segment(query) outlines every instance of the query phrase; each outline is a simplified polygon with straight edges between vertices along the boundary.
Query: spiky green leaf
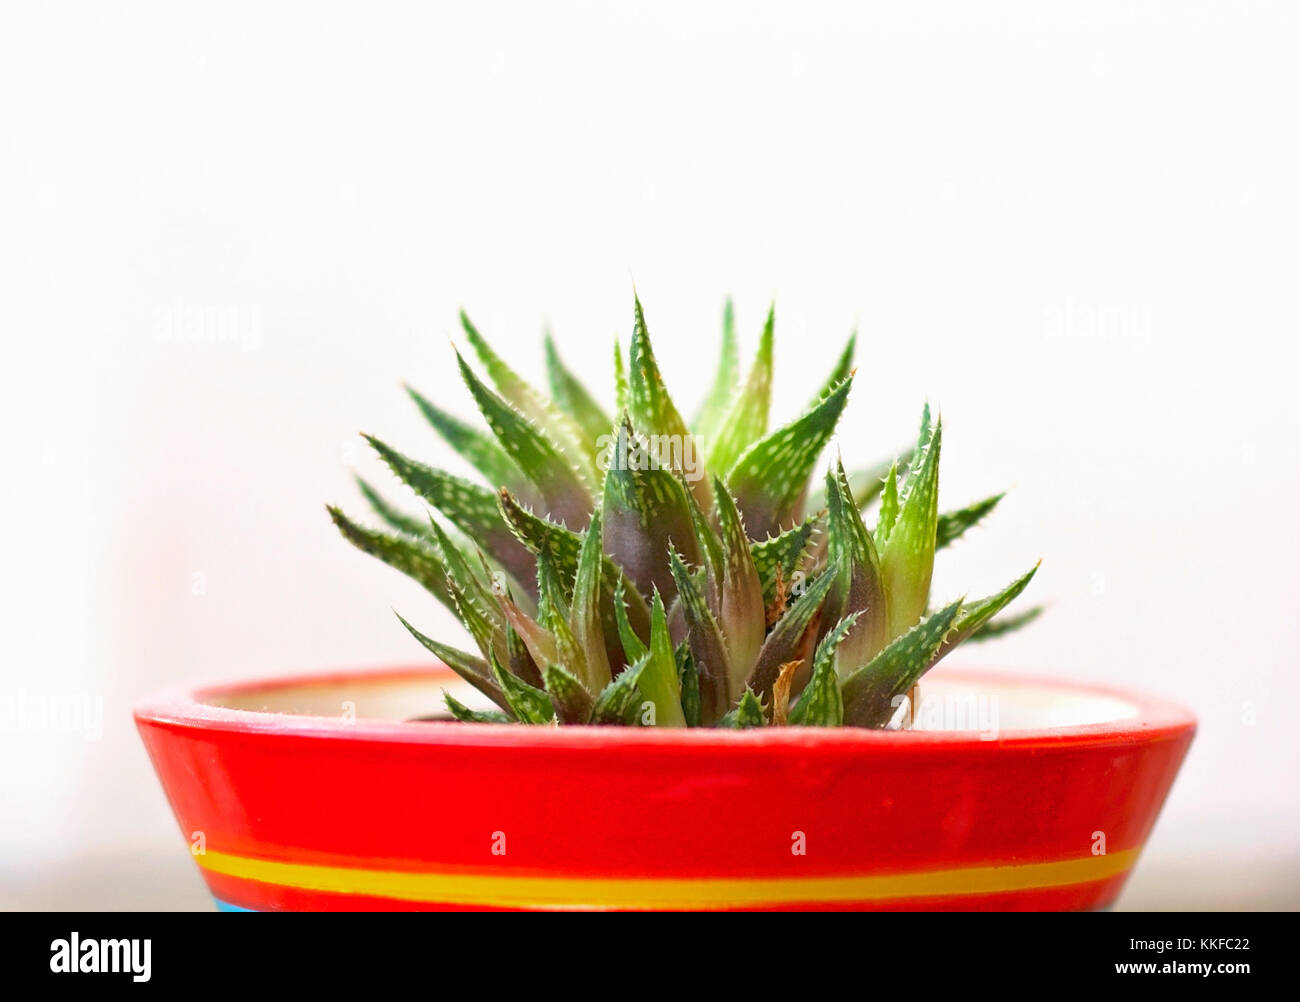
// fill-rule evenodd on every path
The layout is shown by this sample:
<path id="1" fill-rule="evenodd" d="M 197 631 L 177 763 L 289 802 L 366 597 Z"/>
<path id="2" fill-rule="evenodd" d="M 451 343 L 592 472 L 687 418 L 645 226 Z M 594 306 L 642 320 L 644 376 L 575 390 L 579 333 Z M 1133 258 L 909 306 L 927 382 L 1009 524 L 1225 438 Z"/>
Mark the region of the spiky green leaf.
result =
<path id="1" fill-rule="evenodd" d="M 884 581 L 888 613 L 888 634 L 891 639 L 900 636 L 917 623 L 926 610 L 933 568 L 938 511 L 937 507 L 942 428 L 941 422 L 936 422 L 931 429 L 927 407 L 922 424 L 922 434 L 929 438 L 919 447 L 903 489 L 897 518 L 880 553 L 881 575 Z"/>
<path id="2" fill-rule="evenodd" d="M 640 301 L 636 298 L 634 331 L 629 350 L 629 374 L 628 415 L 645 443 L 653 452 L 658 469 L 684 478 L 700 505 L 706 508 L 711 503 L 702 456 L 693 436 L 669 395 L 653 352 Z"/>
<path id="3" fill-rule="evenodd" d="M 628 409 L 633 423 L 647 436 L 664 435 L 686 437 L 690 432 L 669 394 L 653 352 L 640 299 L 634 296 L 634 328 L 629 350 L 629 386 Z"/>
<path id="4" fill-rule="evenodd" d="M 447 572 L 435 550 L 428 545 L 409 538 L 366 528 L 354 522 L 335 506 L 327 506 L 327 510 L 335 525 L 346 539 L 363 552 L 379 559 L 417 581 L 449 609 L 455 609 L 446 584 Z"/>
<path id="5" fill-rule="evenodd" d="M 728 297 L 724 306 L 722 340 L 719 361 L 711 389 L 691 426 L 700 442 L 709 442 L 723 419 L 735 392 L 739 374 L 738 346 L 735 329 L 733 301 Z"/>
<path id="6" fill-rule="evenodd" d="M 506 648 L 508 660 L 505 665 L 511 673 L 535 686 L 543 685 L 542 673 L 523 638 L 510 622 L 506 623 Z"/>
<path id="7" fill-rule="evenodd" d="M 765 726 L 767 722 L 762 703 L 760 699 L 752 690 L 746 689 L 736 708 L 728 712 L 721 720 L 719 726 L 731 729 L 748 729 Z"/>
<path id="8" fill-rule="evenodd" d="M 723 634 L 696 582 L 675 550 L 670 550 L 670 566 L 677 585 L 677 593 L 687 625 L 688 640 L 693 655 L 694 669 L 699 678 L 698 684 L 702 718 L 708 721 L 714 720 L 728 709 L 731 703 L 731 676 L 728 646 Z M 762 627 L 762 610 L 758 623 Z"/>
<path id="9" fill-rule="evenodd" d="M 827 600 L 825 622 L 839 620 L 850 614 L 857 614 L 856 623 L 840 649 L 836 662 L 839 677 L 843 678 L 852 670 L 866 663 L 886 645 L 888 624 L 887 601 L 881 576 L 880 561 L 872 539 L 853 500 L 850 484 L 842 464 L 837 462 L 835 468 L 826 475 L 826 490 L 828 501 L 828 557 L 831 565 L 837 568 L 836 579 Z"/>
<path id="10" fill-rule="evenodd" d="M 360 476 L 354 476 L 355 482 L 374 512 L 387 524 L 400 533 L 418 538 L 426 537 L 428 533 L 426 517 L 409 514 L 390 502 L 372 485 Z"/>
<path id="11" fill-rule="evenodd" d="M 844 723 L 851 726 L 880 727 L 888 723 L 898 708 L 898 700 L 908 692 L 935 661 L 962 605 L 959 599 L 922 620 L 911 629 L 893 641 L 868 664 L 858 669 L 843 681 Z"/>
<path id="12" fill-rule="evenodd" d="M 625 362 L 620 341 L 616 337 L 614 347 L 614 360 L 616 399 L 616 410 L 620 413 L 629 410 L 629 389 Z"/>
<path id="13" fill-rule="evenodd" d="M 490 578 L 490 572 L 481 559 L 476 564 L 434 519 L 430 518 L 428 523 L 432 546 L 438 554 L 450 580 L 450 585 L 463 596 L 474 601 L 475 605 L 484 611 L 488 621 L 493 628 L 504 628 L 504 621 L 496 608 L 496 595 L 502 585 L 499 580 L 495 587 Z"/>
<path id="14" fill-rule="evenodd" d="M 618 635 L 624 651 L 625 664 L 633 664 L 648 655 L 648 647 L 633 628 L 628 617 L 624 582 L 620 579 L 615 586 L 614 603 Z"/>
<path id="15" fill-rule="evenodd" d="M 525 680 L 537 687 L 542 684 L 541 667 L 561 658 L 555 635 L 540 622 L 521 609 L 510 594 L 501 594 L 498 598 L 501 611 L 508 623 L 509 628 L 526 649 L 529 656 L 527 661 L 518 657 L 510 658 L 508 642 L 503 645 L 506 652 L 506 659 L 513 665 L 531 665 L 535 675 L 531 671 Z"/>
<path id="16" fill-rule="evenodd" d="M 837 648 L 854 627 L 859 614 L 853 612 L 839 621 L 818 644 L 810 677 L 798 701 L 790 713 L 789 720 L 790 725 L 836 727 L 843 723 L 843 700 L 835 664 Z"/>
<path id="17" fill-rule="evenodd" d="M 486 658 L 493 655 L 507 657 L 506 639 L 503 625 L 499 627 L 497 611 L 481 602 L 475 597 L 460 590 L 449 577 L 448 588 L 452 598 L 454 611 Z"/>
<path id="18" fill-rule="evenodd" d="M 531 490 L 529 482 L 513 459 L 499 446 L 493 436 L 471 426 L 439 408 L 411 387 L 407 385 L 406 390 L 426 419 L 453 450 L 478 470 L 492 488 L 507 487 L 516 492 Z"/>
<path id="19" fill-rule="evenodd" d="M 851 384 L 851 379 L 844 381 L 808 412 L 750 447 L 740 458 L 725 479 L 738 501 L 748 529 L 752 537 L 761 538 L 787 527 L 799 516 L 799 508 L 812 470 L 832 434 L 846 401 Z"/>
<path id="20" fill-rule="evenodd" d="M 814 406 L 832 392 L 837 386 L 851 375 L 853 371 L 853 361 L 856 343 L 857 332 L 855 330 L 851 335 L 837 360 L 835 365 L 830 374 L 808 406 Z"/>
<path id="21" fill-rule="evenodd" d="M 839 568 L 829 567 L 807 584 L 778 621 L 762 645 L 754 667 L 748 678 L 748 687 L 765 699 L 769 697 L 782 665 L 791 661 L 804 660 L 807 656 L 805 648 L 811 651 L 810 632 Z"/>
<path id="22" fill-rule="evenodd" d="M 531 581 L 535 574 L 535 559 L 516 539 L 502 517 L 498 508 L 497 493 L 467 480 L 424 465 L 406 457 L 375 437 L 367 435 L 366 439 L 392 471 L 418 495 L 441 512 L 449 521 L 480 546 L 519 581 Z"/>
<path id="23" fill-rule="evenodd" d="M 582 653 L 583 667 L 582 681 L 591 692 L 599 692 L 611 679 L 612 673 L 601 615 L 601 582 L 603 563 L 601 512 L 597 509 L 584 535 L 576 571 L 571 612 L 571 628 Z"/>
<path id="24" fill-rule="evenodd" d="M 711 581 L 721 581 L 725 568 L 725 559 L 723 542 L 713 524 L 698 503 L 693 492 L 688 490 L 683 492 L 689 508 L 694 533 L 699 546 L 700 559 L 707 571 Z"/>
<path id="25" fill-rule="evenodd" d="M 842 463 L 837 460 L 833 467 L 828 471 L 825 480 L 828 520 L 828 553 L 832 560 L 843 558 L 878 570 L 879 558 L 872 538 L 855 503 L 848 478 Z"/>
<path id="26" fill-rule="evenodd" d="M 742 454 L 766 433 L 769 417 L 773 368 L 774 312 L 773 306 L 768 313 L 756 355 L 745 381 L 738 392 L 734 393 L 728 408 L 711 442 L 707 442 L 707 466 L 716 471 L 730 470 Z"/>
<path id="27" fill-rule="evenodd" d="M 531 554 L 546 554 L 563 580 L 576 579 L 584 537 L 527 510 L 507 491 L 499 495 L 500 514 L 509 529 Z M 623 663 L 617 642 L 618 628 L 614 610 L 615 586 L 627 580 L 621 569 L 606 555 L 602 557 L 600 580 L 602 628 L 610 666 Z M 628 585 L 627 589 L 627 617 L 638 636 L 649 637 L 649 608 L 641 594 Z"/>
<path id="28" fill-rule="evenodd" d="M 698 545 L 684 488 L 678 478 L 658 464 L 644 439 L 636 434 L 625 414 L 613 443 L 607 467 L 602 505 L 604 550 L 623 570 L 642 595 L 649 595 L 656 588 L 670 598 L 675 594 L 675 587 L 665 558 L 670 545 L 674 545 L 693 563 L 699 562 Z"/>
<path id="29" fill-rule="evenodd" d="M 491 651 L 503 659 L 507 658 L 506 620 L 499 606 L 498 595 L 508 588 L 501 577 L 491 578 L 492 572 L 480 555 L 477 561 L 472 561 L 435 521 L 430 518 L 430 528 L 433 544 L 447 572 L 447 589 L 451 597 L 454 610 L 485 656 Z"/>
<path id="30" fill-rule="evenodd" d="M 1012 615 L 990 619 L 986 624 L 973 632 L 966 638 L 967 642 L 974 643 L 994 639 L 1016 631 L 1036 620 L 1045 610 L 1045 606 L 1034 606 L 1024 612 Z"/>
<path id="31" fill-rule="evenodd" d="M 590 487 L 573 462 L 538 426 L 482 382 L 457 352 L 461 373 L 489 427 L 505 451 L 530 480 L 551 517 L 579 529 L 585 526 L 594 503 Z"/>
<path id="32" fill-rule="evenodd" d="M 645 719 L 660 727 L 685 727 L 685 720 L 680 701 L 680 686 L 673 646 L 669 633 L 664 603 L 656 591 L 652 604 L 649 659 L 639 679 L 638 686 L 646 701 L 654 704 L 653 714 Z"/>
<path id="33" fill-rule="evenodd" d="M 763 590 L 764 607 L 768 607 L 774 602 L 777 578 L 789 583 L 805 557 L 810 551 L 821 520 L 819 516 L 811 516 L 798 524 L 776 535 L 751 544 L 751 553 Z"/>
<path id="34" fill-rule="evenodd" d="M 539 621 L 554 637 L 558 663 L 581 679 L 586 677 L 587 670 L 584 651 L 570 625 L 569 597 L 564 593 L 564 586 L 549 559 L 543 556 L 539 558 Z"/>
<path id="35" fill-rule="evenodd" d="M 702 722 L 702 708 L 699 676 L 690 647 L 687 643 L 681 643 L 674 649 L 678 670 L 682 712 L 688 727 L 700 727 Z"/>
<path id="36" fill-rule="evenodd" d="M 556 711 L 550 696 L 543 690 L 535 687 L 507 672 L 496 658 L 492 657 L 490 661 L 493 675 L 501 689 L 511 711 L 520 722 L 528 724 L 549 724 L 556 718 Z"/>
<path id="37" fill-rule="evenodd" d="M 958 510 L 939 514 L 937 519 L 935 549 L 940 549 L 952 543 L 991 512 L 1006 494 L 1000 493 Z"/>
<path id="38" fill-rule="evenodd" d="M 544 671 L 545 688 L 550 697 L 561 723 L 576 724 L 586 723 L 589 719 L 594 703 L 591 695 L 581 681 L 574 675 L 558 664 L 549 664 Z"/>
<path id="39" fill-rule="evenodd" d="M 545 337 L 545 352 L 549 383 L 554 401 L 578 426 L 586 437 L 593 443 L 603 435 L 607 435 L 613 430 L 613 421 L 583 384 L 564 363 L 551 335 L 548 331 Z"/>
<path id="40" fill-rule="evenodd" d="M 887 543 L 899 513 L 899 468 L 896 461 L 891 466 L 882 484 L 881 501 L 874 538 L 878 551 L 883 550 Z"/>
<path id="41" fill-rule="evenodd" d="M 993 595 L 970 603 L 962 608 L 943 644 L 935 653 L 928 667 L 938 662 L 960 644 L 982 628 L 998 613 L 1023 592 L 1038 570 L 1038 563 L 1033 568 Z"/>
<path id="42" fill-rule="evenodd" d="M 721 580 L 715 583 L 717 619 L 722 633 L 727 639 L 729 666 L 728 693 L 738 693 L 756 662 L 766 634 L 765 607 L 761 580 L 753 558 L 751 543 L 734 499 L 720 479 L 714 478 L 715 507 L 722 541 L 723 557 Z"/>
<path id="43" fill-rule="evenodd" d="M 489 377 L 503 398 L 550 437 L 561 450 L 569 455 L 575 468 L 592 489 L 599 484 L 599 472 L 597 468 L 594 442 L 586 439 L 577 423 L 553 401 L 538 391 L 515 373 L 494 351 L 462 310 L 461 320 L 468 339 Z"/>
<path id="44" fill-rule="evenodd" d="M 848 478 L 855 505 L 861 510 L 881 495 L 891 469 L 899 464 L 905 465 L 910 462 L 913 450 L 909 448 L 899 453 L 898 457 L 878 463 L 870 467 L 849 472 Z M 826 507 L 827 501 L 824 489 L 819 489 L 810 496 L 808 511 L 817 511 Z M 877 546 L 881 542 L 877 538 Z"/>
<path id="45" fill-rule="evenodd" d="M 923 404 L 923 410 L 917 443 L 907 467 L 906 478 L 903 483 L 902 499 L 905 499 L 912 479 L 920 470 L 925 460 L 924 451 L 933 436 L 932 419 L 930 407 L 928 401 Z"/>
<path id="46" fill-rule="evenodd" d="M 423 634 L 397 613 L 399 621 L 416 640 L 463 679 L 507 712 L 510 706 L 504 695 L 500 686 L 492 676 L 490 668 L 486 660 L 437 641 Z"/>
<path id="47" fill-rule="evenodd" d="M 602 690 L 595 700 L 590 719 L 592 724 L 624 724 L 635 714 L 643 697 L 637 684 L 650 659 L 649 650 L 621 672 Z"/>
<path id="48" fill-rule="evenodd" d="M 499 711 L 486 711 L 474 710 L 457 700 L 448 692 L 444 691 L 443 695 L 445 704 L 455 720 L 466 723 L 511 723 L 515 722 L 514 718 L 509 714 Z"/>

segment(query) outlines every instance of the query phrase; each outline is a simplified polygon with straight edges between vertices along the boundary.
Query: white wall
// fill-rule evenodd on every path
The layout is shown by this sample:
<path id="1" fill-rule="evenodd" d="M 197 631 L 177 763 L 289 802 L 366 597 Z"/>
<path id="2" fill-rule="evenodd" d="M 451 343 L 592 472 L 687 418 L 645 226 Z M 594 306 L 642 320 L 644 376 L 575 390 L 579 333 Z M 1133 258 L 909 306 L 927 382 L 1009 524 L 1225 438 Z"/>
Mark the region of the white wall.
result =
<path id="1" fill-rule="evenodd" d="M 870 460 L 909 438 L 923 398 L 939 403 L 946 418 L 944 492 L 951 505 L 1014 487 L 998 517 L 944 559 L 940 589 L 982 593 L 1043 558 L 1032 596 L 1052 610 L 1030 633 L 962 655 L 965 661 L 1136 686 L 1178 698 L 1199 712 L 1202 730 L 1150 848 L 1148 866 L 1286 868 L 1294 875 L 1300 831 L 1296 786 L 1298 490 L 1294 379 L 1298 322 L 1297 7 L 1284 4 L 767 5 L 739 4 L 174 5 L 8 5 L 0 16 L 0 290 L 4 290 L 5 570 L 0 588 L 4 694 L 81 696 L 103 710 L 103 739 L 18 725 L 0 737 L 0 860 L 56 875 L 106 847 L 180 843 L 128 718 L 132 701 L 163 685 L 308 668 L 419 660 L 389 606 L 436 630 L 451 621 L 413 586 L 347 549 L 326 520 L 324 501 L 356 502 L 347 468 L 375 471 L 354 433 L 370 429 L 417 454 L 447 460 L 399 389 L 402 380 L 471 415 L 447 347 L 461 303 L 521 368 L 538 372 L 543 320 L 582 374 L 607 383 L 611 334 L 628 334 L 635 280 L 672 385 L 691 402 L 709 379 L 723 294 L 733 292 L 749 345 L 772 296 L 778 309 L 778 410 L 800 407 L 854 323 L 862 329 L 859 380 L 839 442 L 847 459 Z M 224 305 L 256 319 L 254 339 L 180 342 L 159 337 L 169 310 Z"/>

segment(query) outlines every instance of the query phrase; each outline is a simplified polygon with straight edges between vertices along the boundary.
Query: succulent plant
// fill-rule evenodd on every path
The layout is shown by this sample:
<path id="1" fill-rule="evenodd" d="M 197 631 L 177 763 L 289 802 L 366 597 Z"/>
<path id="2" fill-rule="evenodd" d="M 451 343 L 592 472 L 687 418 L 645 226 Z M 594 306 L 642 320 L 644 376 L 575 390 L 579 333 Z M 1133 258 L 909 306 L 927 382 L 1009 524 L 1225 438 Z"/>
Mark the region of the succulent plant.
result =
<path id="1" fill-rule="evenodd" d="M 945 514 L 937 506 L 942 423 L 925 408 L 915 448 L 868 470 L 848 475 L 839 459 L 813 484 L 852 385 L 855 336 L 850 338 L 818 393 L 795 420 L 770 432 L 774 315 L 769 310 L 754 361 L 742 380 L 732 304 L 724 312 L 721 357 L 711 391 L 692 421 L 685 420 L 663 383 L 639 298 L 628 353 L 615 343 L 616 414 L 612 416 L 567 368 L 548 334 L 545 344 L 550 397 L 528 384 L 493 350 L 462 311 L 460 322 L 486 379 L 457 351 L 458 368 L 490 430 L 467 425 L 409 387 L 409 394 L 441 438 L 483 475 L 484 485 L 419 463 L 372 436 L 366 439 L 397 477 L 449 524 L 408 514 L 362 480 L 359 486 L 386 529 L 369 529 L 331 505 L 329 514 L 348 541 L 411 576 L 458 616 L 478 649 L 474 654 L 427 636 L 399 616 L 409 633 L 499 708 L 476 711 L 445 693 L 448 710 L 458 721 L 678 726 L 886 726 L 923 674 L 960 642 L 1018 628 L 1038 613 L 993 619 L 1027 586 L 1036 566 L 991 597 L 928 608 L 934 555 L 994 509 L 1001 494 Z M 863 515 L 875 510 L 874 529 Z"/>

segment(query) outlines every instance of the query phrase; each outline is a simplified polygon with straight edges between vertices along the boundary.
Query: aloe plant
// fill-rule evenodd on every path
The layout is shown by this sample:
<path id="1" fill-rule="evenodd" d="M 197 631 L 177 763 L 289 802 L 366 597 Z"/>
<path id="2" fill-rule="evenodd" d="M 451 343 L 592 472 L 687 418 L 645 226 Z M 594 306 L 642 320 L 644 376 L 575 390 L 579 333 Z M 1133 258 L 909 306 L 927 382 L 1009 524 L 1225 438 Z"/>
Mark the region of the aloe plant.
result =
<path id="1" fill-rule="evenodd" d="M 458 721 L 659 726 L 885 726 L 923 674 L 960 642 L 1015 630 L 1038 612 L 995 618 L 1028 585 L 1036 566 L 990 597 L 929 608 L 934 557 L 994 509 L 1001 494 L 944 514 L 937 505 L 942 422 L 925 407 L 915 447 L 865 470 L 849 474 L 838 459 L 816 475 L 854 381 L 852 336 L 806 409 L 787 425 L 769 428 L 775 315 L 769 311 L 753 363 L 742 378 L 731 302 L 725 309 L 720 363 L 708 397 L 688 423 L 666 388 L 638 298 L 628 352 L 615 345 L 616 410 L 610 413 L 566 366 L 549 334 L 544 345 L 550 395 L 533 387 L 492 349 L 463 312 L 460 319 L 478 368 L 456 350 L 460 373 L 487 425 L 485 432 L 444 411 L 413 389 L 408 392 L 439 436 L 483 475 L 481 484 L 420 463 L 372 436 L 365 437 L 394 474 L 431 509 L 424 518 L 408 514 L 363 480 L 360 488 L 385 528 L 367 528 L 331 505 L 329 515 L 350 543 L 414 578 L 460 618 L 476 650 L 467 651 L 426 635 L 398 616 L 415 639 L 496 705 L 493 711 L 474 710 L 446 694 L 447 709 Z"/>

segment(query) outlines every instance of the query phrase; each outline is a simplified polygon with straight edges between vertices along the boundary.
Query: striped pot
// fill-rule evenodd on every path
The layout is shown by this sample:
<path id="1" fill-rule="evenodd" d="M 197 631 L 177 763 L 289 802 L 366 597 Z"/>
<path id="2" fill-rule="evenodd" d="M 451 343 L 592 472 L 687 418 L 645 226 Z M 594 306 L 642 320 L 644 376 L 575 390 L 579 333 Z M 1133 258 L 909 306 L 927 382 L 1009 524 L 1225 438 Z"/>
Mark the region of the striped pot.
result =
<path id="1" fill-rule="evenodd" d="M 443 687 L 464 698 L 462 683 L 444 667 L 307 676 L 163 695 L 137 707 L 136 722 L 191 851 L 220 907 L 236 910 L 522 909 L 1091 909 L 1112 903 L 1134 865 L 1193 737 L 1195 720 L 1178 706 L 1128 693 L 941 668 L 925 686 L 918 731 L 770 728 L 746 731 L 480 725 L 402 721 L 440 706 Z"/>

